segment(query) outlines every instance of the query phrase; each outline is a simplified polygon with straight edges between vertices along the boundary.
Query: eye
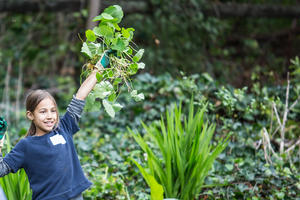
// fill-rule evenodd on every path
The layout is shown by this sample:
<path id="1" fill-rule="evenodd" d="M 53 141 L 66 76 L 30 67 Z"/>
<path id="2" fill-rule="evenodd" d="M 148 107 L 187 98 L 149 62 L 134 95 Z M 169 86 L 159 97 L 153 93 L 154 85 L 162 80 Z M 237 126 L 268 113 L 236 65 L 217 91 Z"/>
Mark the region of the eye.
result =
<path id="1" fill-rule="evenodd" d="M 56 113 L 56 110 L 52 110 L 52 112 Z"/>
<path id="2" fill-rule="evenodd" d="M 40 113 L 46 113 L 46 111 L 40 111 Z"/>

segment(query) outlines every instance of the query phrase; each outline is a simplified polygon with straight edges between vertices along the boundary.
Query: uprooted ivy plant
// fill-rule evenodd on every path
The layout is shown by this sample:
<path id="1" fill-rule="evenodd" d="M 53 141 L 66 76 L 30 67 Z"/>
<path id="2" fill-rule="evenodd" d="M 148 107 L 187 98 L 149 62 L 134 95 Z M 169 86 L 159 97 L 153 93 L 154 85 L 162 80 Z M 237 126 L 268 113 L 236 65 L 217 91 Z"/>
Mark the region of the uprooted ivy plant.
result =
<path id="1" fill-rule="evenodd" d="M 117 5 L 114 5 L 107 8 L 98 16 L 93 19 L 94 22 L 99 21 L 99 25 L 93 28 L 93 30 L 88 30 L 85 32 L 86 40 L 82 45 L 81 52 L 87 56 L 89 60 L 82 68 L 81 78 L 86 77 L 95 69 L 99 70 L 96 75 L 97 79 L 97 83 L 92 91 L 87 98 L 86 103 L 86 109 L 89 111 L 99 110 L 102 103 L 105 110 L 109 116 L 114 117 L 116 112 L 117 112 L 124 107 L 117 102 L 121 87 L 125 86 L 133 99 L 136 101 L 144 100 L 144 93 L 138 93 L 133 86 L 130 77 L 138 72 L 139 69 L 144 69 L 145 63 L 139 62 L 143 55 L 145 49 L 137 49 L 136 45 L 132 42 L 134 30 L 134 28 L 122 28 L 118 25 L 121 21 L 124 15 L 121 7 Z M 99 64 L 103 56 L 106 56 L 109 63 L 108 67 L 104 68 Z"/>

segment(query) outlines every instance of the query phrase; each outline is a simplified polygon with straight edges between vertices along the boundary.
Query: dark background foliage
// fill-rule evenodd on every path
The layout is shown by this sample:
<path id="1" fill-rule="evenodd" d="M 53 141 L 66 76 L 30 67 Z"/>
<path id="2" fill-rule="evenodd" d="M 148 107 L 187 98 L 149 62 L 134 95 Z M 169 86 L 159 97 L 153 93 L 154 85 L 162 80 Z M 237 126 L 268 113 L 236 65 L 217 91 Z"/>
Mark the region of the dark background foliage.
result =
<path id="1" fill-rule="evenodd" d="M 125 94 L 120 97 L 122 104 L 126 106 L 114 119 L 110 119 L 103 111 L 87 113 L 82 117 L 81 130 L 75 140 L 81 161 L 86 172 L 94 184 L 93 188 L 84 194 L 85 199 L 126 199 L 128 195 L 133 199 L 147 199 L 149 192 L 138 171 L 128 158 L 134 155 L 143 161 L 143 154 L 127 132 L 126 126 L 142 131 L 140 120 L 148 124 L 155 123 L 171 104 L 182 101 L 184 106 L 188 104 L 192 94 L 197 105 L 208 103 L 208 119 L 217 123 L 215 141 L 229 133 L 233 133 L 230 144 L 216 162 L 206 182 L 214 187 L 205 187 L 198 199 L 299 199 L 299 147 L 289 156 L 280 161 L 271 156 L 272 164 L 266 162 L 263 145 L 257 145 L 262 139 L 261 130 L 265 127 L 271 131 L 277 126 L 272 107 L 272 102 L 276 103 L 280 116 L 283 114 L 287 82 L 287 73 L 293 71 L 290 60 L 299 55 L 300 45 L 299 0 L 256 0 L 251 2 L 243 0 L 210 1 L 206 0 L 175 0 L 109 1 L 101 0 L 100 11 L 109 5 L 118 4 L 123 7 L 125 15 L 121 25 L 135 28 L 134 42 L 140 47 L 145 49 L 143 60 L 147 67 L 135 78 L 135 87 L 146 95 L 145 102 L 133 103 Z M 53 92 L 62 113 L 79 85 L 81 69 L 86 59 L 80 52 L 83 37 L 91 14 L 88 6 L 92 1 L 79 0 L 69 5 L 59 6 L 54 9 L 49 9 L 62 1 L 53 1 L 34 7 L 36 1 L 0 1 L 0 92 L 1 96 L 0 113 L 8 119 L 14 144 L 26 131 L 28 124 L 24 116 L 23 100 L 29 89 L 43 88 Z M 300 108 L 298 104 L 288 115 L 286 130 L 286 142 L 293 144 L 299 137 Z M 290 104 L 299 97 L 299 75 L 290 73 Z M 278 132 L 271 137 L 272 146 L 278 153 L 280 140 Z M 236 5 L 249 6 L 253 10 L 242 14 L 242 9 L 232 9 Z M 278 8 L 288 8 L 291 12 L 278 12 Z M 223 8 L 230 5 L 228 14 L 223 14 Z M 261 13 L 257 11 L 267 5 L 267 10 Z"/>

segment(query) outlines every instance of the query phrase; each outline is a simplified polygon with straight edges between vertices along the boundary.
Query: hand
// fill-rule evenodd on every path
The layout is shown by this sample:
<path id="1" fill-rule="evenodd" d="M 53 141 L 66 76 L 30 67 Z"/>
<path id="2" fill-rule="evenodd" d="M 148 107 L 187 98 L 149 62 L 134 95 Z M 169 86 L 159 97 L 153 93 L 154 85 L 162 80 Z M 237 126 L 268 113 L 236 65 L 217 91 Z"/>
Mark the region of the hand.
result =
<path id="1" fill-rule="evenodd" d="M 3 144 L 5 137 L 5 133 L 7 129 L 7 123 L 4 118 L 0 117 L 0 154 L 3 146 Z"/>
<path id="2" fill-rule="evenodd" d="M 0 140 L 1 140 L 5 133 L 7 129 L 7 123 L 4 118 L 0 117 Z"/>
<path id="3" fill-rule="evenodd" d="M 112 54 L 116 55 L 117 52 L 114 50 L 109 49 L 109 50 L 104 51 L 104 52 L 99 60 L 96 64 L 96 68 L 100 69 L 105 68 L 107 68 L 108 67 L 110 63 L 109 59 L 109 55 Z"/>
<path id="4" fill-rule="evenodd" d="M 3 145 L 5 138 L 5 134 L 2 139 L 0 141 L 0 153 L 1 153 Z"/>

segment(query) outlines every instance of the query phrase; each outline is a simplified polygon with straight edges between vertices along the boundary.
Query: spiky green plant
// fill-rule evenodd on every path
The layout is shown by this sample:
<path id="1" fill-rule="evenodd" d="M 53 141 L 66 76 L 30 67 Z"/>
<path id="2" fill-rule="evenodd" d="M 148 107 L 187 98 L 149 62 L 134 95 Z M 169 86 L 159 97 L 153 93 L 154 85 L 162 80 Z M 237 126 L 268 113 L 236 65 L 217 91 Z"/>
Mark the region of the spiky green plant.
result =
<path id="1" fill-rule="evenodd" d="M 144 128 L 154 143 L 161 155 L 156 155 L 140 134 L 135 132 L 128 128 L 128 130 L 142 149 L 147 155 L 147 161 L 146 165 L 143 169 L 144 173 L 142 173 L 145 179 L 145 171 L 147 171 L 146 176 L 150 175 L 154 177 L 158 183 L 162 185 L 164 192 L 166 198 L 175 198 L 183 200 L 190 200 L 196 197 L 200 192 L 203 186 L 204 180 L 212 166 L 214 161 L 220 153 L 224 150 L 228 143 L 229 135 L 224 139 L 218 142 L 217 146 L 212 146 L 211 141 L 215 128 L 215 124 L 211 124 L 204 120 L 206 107 L 199 109 L 194 115 L 194 104 L 192 99 L 189 108 L 189 112 L 188 116 L 182 114 L 181 104 L 166 112 L 166 120 L 161 116 L 160 126 L 154 125 L 148 126 L 141 122 Z M 138 169 L 142 169 L 140 165 Z"/>

